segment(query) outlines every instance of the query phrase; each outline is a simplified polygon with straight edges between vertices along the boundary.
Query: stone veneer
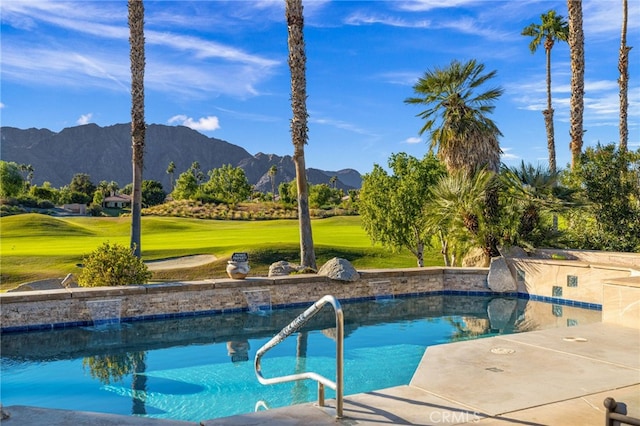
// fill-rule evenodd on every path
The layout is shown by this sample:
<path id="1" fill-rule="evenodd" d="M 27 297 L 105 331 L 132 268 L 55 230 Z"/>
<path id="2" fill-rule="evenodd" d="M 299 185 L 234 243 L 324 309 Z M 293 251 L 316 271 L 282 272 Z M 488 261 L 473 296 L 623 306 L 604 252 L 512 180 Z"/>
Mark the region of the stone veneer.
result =
<path id="1" fill-rule="evenodd" d="M 406 269 L 360 271 L 360 280 L 353 282 L 333 281 L 326 277 L 313 274 L 305 274 L 282 277 L 251 277 L 243 280 L 217 279 L 193 282 L 181 282 L 113 287 L 78 288 L 6 293 L 0 294 L 2 332 L 61 327 L 73 327 L 92 323 L 91 302 L 106 302 L 117 300 L 120 308 L 120 317 L 126 320 L 150 319 L 184 315 L 246 310 L 248 306 L 244 291 L 269 290 L 272 306 L 288 306 L 312 302 L 329 293 L 339 299 L 375 298 L 378 294 L 422 294 L 448 290 L 487 291 L 487 268 L 410 268 Z"/>

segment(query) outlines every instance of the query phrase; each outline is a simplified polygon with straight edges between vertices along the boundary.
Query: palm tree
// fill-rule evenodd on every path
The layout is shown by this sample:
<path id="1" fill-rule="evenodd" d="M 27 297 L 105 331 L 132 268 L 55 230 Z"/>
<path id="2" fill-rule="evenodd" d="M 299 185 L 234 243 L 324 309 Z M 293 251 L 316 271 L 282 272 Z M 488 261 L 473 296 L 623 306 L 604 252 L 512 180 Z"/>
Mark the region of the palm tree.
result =
<path id="1" fill-rule="evenodd" d="M 278 169 L 276 165 L 275 164 L 270 167 L 270 168 L 268 172 L 270 179 L 271 182 L 273 199 L 275 200 L 275 177 L 277 173 Z"/>
<path id="2" fill-rule="evenodd" d="M 337 177 L 338 176 L 334 175 L 330 177 L 329 181 L 334 190 L 335 189 L 337 184 Z"/>
<path id="3" fill-rule="evenodd" d="M 619 127 L 620 137 L 620 151 L 627 151 L 628 132 L 627 121 L 628 100 L 627 96 L 628 88 L 628 64 L 628 57 L 631 47 L 626 45 L 627 23 L 628 9 L 627 4 L 627 0 L 622 0 L 623 12 L 623 16 L 621 36 L 621 43 L 618 66 L 620 74 L 619 80 L 620 94 L 620 123 Z"/>
<path id="4" fill-rule="evenodd" d="M 304 152 L 304 148 L 308 138 L 306 99 L 306 58 L 303 31 L 304 22 L 302 0 L 285 0 L 285 14 L 288 30 L 288 45 L 289 55 L 288 62 L 291 74 L 291 100 L 293 116 L 291 123 L 291 132 L 294 149 L 293 161 L 295 166 L 297 190 L 301 256 L 301 266 L 316 269 L 316 262 L 313 242 L 309 209 L 308 192 Z"/>
<path id="5" fill-rule="evenodd" d="M 430 150 L 437 148 L 438 155 L 449 171 L 463 170 L 471 174 L 482 167 L 495 172 L 499 170 L 501 152 L 497 138 L 502 135 L 495 123 L 486 116 L 496 108 L 491 104 L 500 97 L 503 92 L 502 88 L 492 88 L 476 95 L 474 91 L 496 75 L 496 70 L 483 75 L 485 66 L 472 59 L 464 64 L 454 60 L 447 68 L 427 71 L 412 88 L 421 97 L 412 97 L 405 100 L 407 104 L 425 104 L 429 108 L 417 115 L 427 121 L 419 133 L 430 132 Z"/>
<path id="6" fill-rule="evenodd" d="M 473 247 L 484 246 L 488 236 L 492 231 L 487 220 L 486 210 L 484 207 L 487 191 L 491 189 L 494 181 L 494 173 L 482 169 L 471 175 L 463 170 L 458 170 L 440 178 L 431 191 L 432 197 L 425 207 L 425 214 L 427 227 L 438 235 L 441 243 L 441 252 L 446 266 L 457 266 L 460 258 Z M 486 260 L 488 266 L 490 256 L 487 252 Z"/>
<path id="7" fill-rule="evenodd" d="M 553 119 L 553 111 L 551 97 L 551 52 L 556 40 L 561 41 L 567 41 L 569 29 L 567 24 L 562 16 L 556 15 L 555 11 L 551 10 L 541 16 L 541 23 L 537 24 L 533 23 L 523 29 L 521 34 L 525 36 L 534 37 L 528 46 L 533 54 L 543 42 L 546 54 L 546 73 L 547 95 L 547 109 L 543 111 L 547 136 L 549 156 L 549 170 L 555 173 L 556 169 L 556 162 Z"/>
<path id="8" fill-rule="evenodd" d="M 173 185 L 174 179 L 174 175 L 176 167 L 175 163 L 172 161 L 171 161 L 168 166 L 166 170 L 166 173 L 169 174 L 170 178 L 170 185 L 171 191 L 168 192 L 170 192 L 173 190 L 174 184 Z"/>
<path id="9" fill-rule="evenodd" d="M 135 255 L 140 259 L 141 253 L 141 219 L 142 197 L 142 178 L 145 136 L 146 127 L 144 117 L 144 81 L 145 59 L 144 18 L 144 8 L 142 0 L 128 0 L 128 21 L 130 33 L 131 92 L 132 100 L 131 113 L 133 178 L 132 201 L 132 220 L 130 245 Z"/>
<path id="10" fill-rule="evenodd" d="M 584 34 L 582 24 L 582 0 L 567 0 L 568 6 L 569 31 L 568 38 L 570 53 L 572 74 L 571 81 L 570 118 L 570 138 L 571 136 L 570 148 L 572 155 L 572 168 L 576 165 L 580 158 L 583 142 L 582 137 L 584 133 L 583 128 L 584 96 L 584 69 L 585 65 L 584 54 Z"/>

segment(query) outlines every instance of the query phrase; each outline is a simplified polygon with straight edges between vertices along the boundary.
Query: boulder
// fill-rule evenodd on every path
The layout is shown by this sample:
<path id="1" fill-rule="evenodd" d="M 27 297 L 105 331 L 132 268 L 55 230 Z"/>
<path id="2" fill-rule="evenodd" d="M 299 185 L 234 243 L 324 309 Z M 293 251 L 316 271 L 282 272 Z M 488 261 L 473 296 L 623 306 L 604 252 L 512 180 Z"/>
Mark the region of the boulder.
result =
<path id="1" fill-rule="evenodd" d="M 298 265 L 296 265 L 286 261 L 277 261 L 279 262 L 272 263 L 269 268 L 268 277 L 278 276 L 286 276 L 299 271 L 302 268 Z"/>
<path id="2" fill-rule="evenodd" d="M 463 258 L 461 264 L 462 267 L 489 267 L 490 261 L 489 257 L 485 254 L 482 248 L 477 247 L 471 249 Z"/>
<path id="3" fill-rule="evenodd" d="M 317 274 L 325 276 L 333 280 L 346 281 L 357 281 L 360 277 L 356 269 L 352 266 L 348 260 L 340 258 L 334 257 L 321 266 Z"/>
<path id="4" fill-rule="evenodd" d="M 530 255 L 522 248 L 518 246 L 506 246 L 504 247 L 499 247 L 498 249 L 501 255 L 506 258 L 526 258 Z"/>
<path id="5" fill-rule="evenodd" d="M 489 271 L 487 279 L 489 288 L 495 292 L 513 292 L 517 291 L 517 284 L 510 270 L 504 257 L 500 256 L 491 259 Z"/>

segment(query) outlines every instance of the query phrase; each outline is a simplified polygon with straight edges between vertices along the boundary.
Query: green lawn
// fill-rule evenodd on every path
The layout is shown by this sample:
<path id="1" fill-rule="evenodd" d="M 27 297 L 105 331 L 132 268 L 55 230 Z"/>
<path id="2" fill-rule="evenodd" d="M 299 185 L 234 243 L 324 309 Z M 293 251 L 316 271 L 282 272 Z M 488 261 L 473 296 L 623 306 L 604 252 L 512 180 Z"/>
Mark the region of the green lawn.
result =
<path id="1" fill-rule="evenodd" d="M 155 280 L 198 279 L 225 276 L 226 261 L 234 251 L 245 251 L 250 254 L 251 275 L 266 275 L 270 264 L 281 259 L 295 263 L 299 262 L 298 220 L 228 221 L 157 217 L 144 216 L 142 220 L 142 248 L 144 261 L 198 254 L 213 254 L 219 259 L 212 264 L 187 270 L 155 272 Z M 130 218 L 54 217 L 36 214 L 26 214 L 0 218 L 1 290 L 7 290 L 21 283 L 48 278 L 64 277 L 68 273 L 80 273 L 77 264 L 82 263 L 84 257 L 105 241 L 129 245 Z M 346 258 L 358 268 L 387 268 L 416 266 L 414 257 L 406 251 L 395 253 L 378 245 L 373 246 L 360 225 L 360 218 L 356 216 L 342 216 L 313 220 L 312 228 L 318 266 L 334 256 Z M 437 249 L 425 254 L 425 265 L 441 265 L 442 261 Z"/>

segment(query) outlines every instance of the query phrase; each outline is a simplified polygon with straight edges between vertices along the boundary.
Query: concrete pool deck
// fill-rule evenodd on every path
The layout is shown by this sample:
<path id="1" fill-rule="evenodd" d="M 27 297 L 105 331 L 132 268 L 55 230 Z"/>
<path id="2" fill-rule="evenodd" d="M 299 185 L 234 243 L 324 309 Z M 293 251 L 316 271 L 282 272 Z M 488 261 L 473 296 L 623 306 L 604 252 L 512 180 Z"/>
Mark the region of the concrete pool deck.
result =
<path id="1" fill-rule="evenodd" d="M 627 414 L 640 419 L 640 329 L 599 323 L 565 328 L 557 328 L 434 346 L 427 349 L 409 385 L 390 388 L 345 397 L 343 419 L 336 420 L 332 408 L 321 408 L 311 403 L 211 420 L 202 419 L 201 423 L 150 419 L 128 416 L 58 410 L 21 406 L 9 406 L 2 409 L 10 416 L 1 422 L 5 425 L 90 425 L 94 426 L 129 425 L 171 426 L 192 425 L 212 426 L 223 425 L 382 425 L 386 424 L 421 425 L 477 424 L 482 426 L 514 424 L 525 425 L 603 425 L 605 418 L 604 398 L 609 397 L 627 405 Z"/>

